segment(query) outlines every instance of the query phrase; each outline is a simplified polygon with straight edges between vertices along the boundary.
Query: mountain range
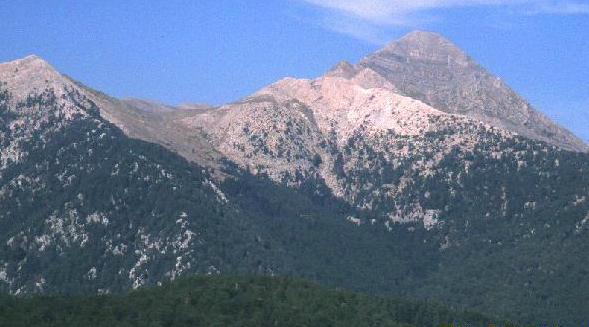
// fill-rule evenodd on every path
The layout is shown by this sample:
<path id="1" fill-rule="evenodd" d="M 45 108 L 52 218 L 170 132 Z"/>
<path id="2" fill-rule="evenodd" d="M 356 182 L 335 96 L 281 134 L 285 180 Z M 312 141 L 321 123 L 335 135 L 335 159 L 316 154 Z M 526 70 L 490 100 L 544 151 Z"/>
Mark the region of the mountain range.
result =
<path id="1" fill-rule="evenodd" d="M 570 132 L 551 121 L 449 41 L 434 33 L 414 32 L 353 64 L 341 62 L 316 80 L 285 78 L 235 102 L 218 107 L 190 104 L 177 107 L 136 99 L 117 99 L 90 88 L 62 74 L 36 55 L 0 65 L 0 290 L 11 294 L 50 293 L 81 294 L 116 293 L 143 286 L 152 286 L 190 274 L 253 273 L 302 277 L 327 285 L 374 294 L 442 301 L 453 308 L 477 310 L 523 323 L 581 324 L 589 322 L 587 263 L 589 216 L 589 147 Z"/>

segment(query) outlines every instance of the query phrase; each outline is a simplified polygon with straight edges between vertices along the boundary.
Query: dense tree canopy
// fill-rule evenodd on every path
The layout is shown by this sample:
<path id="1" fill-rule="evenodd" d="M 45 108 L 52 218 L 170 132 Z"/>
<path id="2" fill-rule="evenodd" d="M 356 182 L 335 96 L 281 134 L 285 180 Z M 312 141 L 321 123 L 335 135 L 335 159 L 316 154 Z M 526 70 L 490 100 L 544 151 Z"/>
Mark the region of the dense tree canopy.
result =
<path id="1" fill-rule="evenodd" d="M 0 325 L 17 327 L 22 326 L 61 326 L 106 326 L 110 327 L 127 326 L 237 326 L 241 327 L 276 326 L 331 326 L 335 327 L 350 326 L 432 327 L 447 326 L 474 326 L 487 327 L 491 322 L 503 327 L 508 324 L 474 313 L 450 311 L 441 305 L 401 301 L 367 296 L 323 288 L 311 283 L 282 278 L 260 277 L 233 277 L 206 276 L 184 279 L 159 287 L 134 291 L 126 295 L 108 295 L 85 297 L 38 296 L 19 299 L 7 296 L 0 296 Z"/>

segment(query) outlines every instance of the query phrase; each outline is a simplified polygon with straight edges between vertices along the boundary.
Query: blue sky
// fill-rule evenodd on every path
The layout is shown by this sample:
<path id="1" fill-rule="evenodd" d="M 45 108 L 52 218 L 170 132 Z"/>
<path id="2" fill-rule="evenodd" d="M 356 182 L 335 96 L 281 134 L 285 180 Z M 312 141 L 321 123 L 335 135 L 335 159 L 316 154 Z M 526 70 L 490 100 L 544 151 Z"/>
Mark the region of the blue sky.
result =
<path id="1" fill-rule="evenodd" d="M 0 61 L 8 61 L 31 54 L 40 55 L 62 72 L 92 87 L 118 97 L 138 97 L 174 104 L 189 102 L 220 104 L 235 100 L 285 76 L 308 78 L 316 77 L 341 60 L 356 61 L 411 30 L 422 29 L 441 33 L 456 43 L 484 66 L 504 80 L 539 109 L 589 142 L 589 0 L 412 0 L 253 0 L 145 1 L 3 0 L 0 8 Z"/>

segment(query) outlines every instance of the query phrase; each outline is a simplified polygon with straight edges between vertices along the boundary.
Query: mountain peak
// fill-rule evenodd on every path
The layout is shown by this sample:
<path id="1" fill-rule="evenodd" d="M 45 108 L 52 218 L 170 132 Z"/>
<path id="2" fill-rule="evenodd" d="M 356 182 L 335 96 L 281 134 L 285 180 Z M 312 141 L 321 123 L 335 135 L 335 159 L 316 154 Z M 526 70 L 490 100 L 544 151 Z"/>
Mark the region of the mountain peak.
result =
<path id="1" fill-rule="evenodd" d="M 415 31 L 410 32 L 401 38 L 400 40 L 409 41 L 425 40 L 434 41 L 443 41 L 450 42 L 440 34 L 433 32 L 419 30 L 415 30 Z"/>
<path id="2" fill-rule="evenodd" d="M 499 79 L 480 66 L 456 45 L 439 34 L 421 31 L 414 31 L 362 60 L 357 66 L 370 68 L 399 89 L 401 93 L 424 102 L 433 107 L 448 113 L 465 115 L 495 126 L 532 138 L 548 142 L 570 150 L 587 151 L 588 146 L 568 131 L 555 124 L 542 114 L 536 111 L 520 96 Z"/>
<path id="3" fill-rule="evenodd" d="M 0 64 L 0 67 L 6 68 L 9 67 L 13 67 L 16 69 L 37 70 L 41 69 L 42 70 L 51 70 L 56 71 L 48 62 L 44 60 L 40 57 L 36 55 L 32 54 L 27 56 L 23 58 Z"/>
<path id="4" fill-rule="evenodd" d="M 40 57 L 34 54 L 32 54 L 20 59 L 15 60 L 17 61 L 30 62 L 42 61 L 40 62 L 47 62 Z"/>
<path id="5" fill-rule="evenodd" d="M 470 61 L 468 57 L 459 47 L 449 40 L 441 35 L 436 33 L 418 30 L 409 33 L 403 37 L 390 43 L 382 49 L 376 52 L 374 55 L 390 55 L 399 56 L 415 60 L 421 60 L 445 62 L 451 60 L 462 65 L 467 65 Z"/>
<path id="6" fill-rule="evenodd" d="M 67 83 L 65 78 L 47 62 L 38 56 L 34 55 L 30 55 L 23 58 L 0 64 L 0 81 L 4 82 L 6 88 L 16 96 L 25 96 L 34 91 L 41 91 L 47 88 L 60 89 Z"/>
<path id="7" fill-rule="evenodd" d="M 357 72 L 356 68 L 350 63 L 346 61 L 340 61 L 340 62 L 330 69 L 326 74 L 326 76 L 340 77 L 349 78 L 353 77 Z"/>

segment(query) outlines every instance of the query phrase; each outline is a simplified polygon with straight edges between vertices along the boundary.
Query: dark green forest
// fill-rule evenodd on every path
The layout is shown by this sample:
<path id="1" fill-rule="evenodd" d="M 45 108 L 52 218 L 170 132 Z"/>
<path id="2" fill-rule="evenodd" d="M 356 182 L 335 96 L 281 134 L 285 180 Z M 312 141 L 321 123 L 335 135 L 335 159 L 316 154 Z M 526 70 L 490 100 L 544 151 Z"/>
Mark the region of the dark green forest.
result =
<path id="1" fill-rule="evenodd" d="M 476 313 L 450 311 L 439 304 L 410 302 L 366 296 L 344 291 L 324 288 L 312 283 L 282 278 L 258 277 L 204 276 L 179 280 L 160 287 L 148 288 L 122 295 L 109 295 L 82 297 L 40 296 L 20 298 L 0 295 L 0 326 L 23 327 L 34 326 L 38 327 L 99 326 L 117 327 L 122 326 L 162 326 L 218 327 L 302 326 L 349 327 L 372 326 L 414 327 L 467 326 L 512 326 L 504 322 L 495 320 Z"/>

